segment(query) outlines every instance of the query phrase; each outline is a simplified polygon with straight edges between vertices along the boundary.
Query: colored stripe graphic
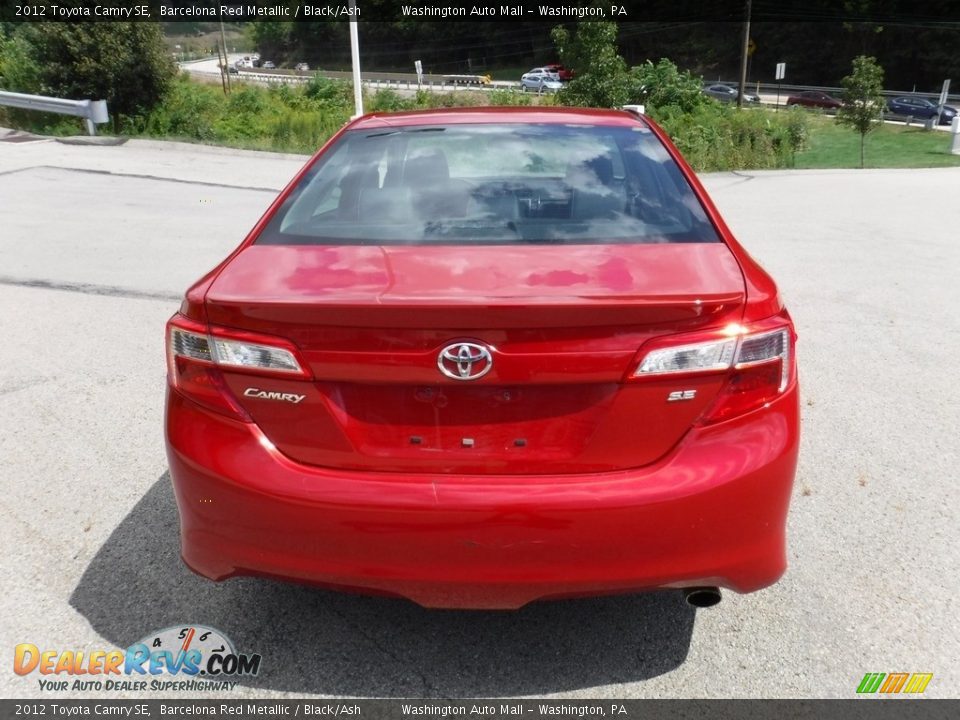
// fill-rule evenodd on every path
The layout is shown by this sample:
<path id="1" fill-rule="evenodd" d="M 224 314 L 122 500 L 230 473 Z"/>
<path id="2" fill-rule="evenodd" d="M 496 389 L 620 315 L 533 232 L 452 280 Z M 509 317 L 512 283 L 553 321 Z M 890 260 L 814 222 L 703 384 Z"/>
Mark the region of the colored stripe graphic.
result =
<path id="1" fill-rule="evenodd" d="M 933 676 L 933 673 L 914 673 L 911 677 L 903 691 L 905 693 L 923 693 Z"/>
<path id="2" fill-rule="evenodd" d="M 886 675 L 883 673 L 866 673 L 857 689 L 856 693 L 875 693 Z"/>
<path id="3" fill-rule="evenodd" d="M 933 673 L 901 673 L 866 673 L 855 691 L 859 694 L 872 694 L 878 692 L 884 694 L 916 694 L 923 693 L 932 679 Z"/>
<path id="4" fill-rule="evenodd" d="M 894 693 L 899 693 L 909 677 L 909 673 L 890 673 L 881 688 L 879 692 L 887 694 Z"/>

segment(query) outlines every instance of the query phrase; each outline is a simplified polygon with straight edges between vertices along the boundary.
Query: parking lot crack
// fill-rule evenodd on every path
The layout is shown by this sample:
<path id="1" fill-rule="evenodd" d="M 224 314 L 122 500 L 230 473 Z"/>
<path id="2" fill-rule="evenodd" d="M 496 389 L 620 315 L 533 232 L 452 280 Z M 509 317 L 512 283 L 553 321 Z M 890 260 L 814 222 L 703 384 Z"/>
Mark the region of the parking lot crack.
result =
<path id="1" fill-rule="evenodd" d="M 81 168 L 53 165 L 40 165 L 22 169 L 24 170 L 40 170 L 44 169 L 75 173 L 101 175 L 116 177 L 140 179 L 183 184 L 264 192 L 275 194 L 281 188 L 275 187 L 252 186 L 196 180 L 174 177 L 168 177 L 141 173 L 119 172 L 110 170 L 94 168 Z"/>
<path id="2" fill-rule="evenodd" d="M 7 382 L 0 384 L 0 396 L 19 392 L 36 386 L 45 384 L 49 382 L 54 382 L 57 378 L 49 377 L 34 378 Z"/>
<path id="3" fill-rule="evenodd" d="M 182 296 L 178 294 L 150 291 L 143 291 L 120 287 L 77 282 L 61 282 L 32 278 L 14 278 L 7 276 L 0 276 L 0 285 L 72 292 L 85 294 L 118 297 L 133 299 L 146 299 L 170 301 L 179 301 Z"/>

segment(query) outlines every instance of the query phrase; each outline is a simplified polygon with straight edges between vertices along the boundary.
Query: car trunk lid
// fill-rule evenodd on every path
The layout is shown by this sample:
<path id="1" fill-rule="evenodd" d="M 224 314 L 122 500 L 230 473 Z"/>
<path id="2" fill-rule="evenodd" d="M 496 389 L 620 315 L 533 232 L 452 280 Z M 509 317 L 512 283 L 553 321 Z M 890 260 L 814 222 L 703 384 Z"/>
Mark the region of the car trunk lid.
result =
<path id="1" fill-rule="evenodd" d="M 257 377 L 225 370 L 228 387 L 279 450 L 301 462 L 346 469 L 477 474 L 597 472 L 640 466 L 658 459 L 680 439 L 719 388 L 722 379 L 715 375 L 677 383 L 674 379 L 627 381 L 641 344 L 654 337 L 738 321 L 744 298 L 743 278 L 732 252 L 722 243 L 492 246 L 250 246 L 238 254 L 214 281 L 205 299 L 211 324 L 285 337 L 297 345 L 314 378 L 309 381 Z M 493 363 L 480 378 L 457 379 L 456 363 L 446 362 L 454 377 L 443 374 L 441 352 L 467 343 L 488 350 Z M 690 402 L 666 403 L 667 394 L 679 390 L 697 390 Z M 285 395 L 304 396 L 297 403 L 274 399 Z"/>

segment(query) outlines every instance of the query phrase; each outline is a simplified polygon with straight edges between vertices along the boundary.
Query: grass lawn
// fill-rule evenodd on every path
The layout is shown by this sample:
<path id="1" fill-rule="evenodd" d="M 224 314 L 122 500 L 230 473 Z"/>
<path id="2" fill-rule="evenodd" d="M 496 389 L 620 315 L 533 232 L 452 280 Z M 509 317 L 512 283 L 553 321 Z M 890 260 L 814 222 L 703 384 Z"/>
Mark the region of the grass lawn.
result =
<path id="1" fill-rule="evenodd" d="M 960 155 L 953 155 L 949 152 L 951 135 L 941 131 L 926 131 L 921 128 L 885 124 L 867 135 L 865 146 L 865 166 L 875 168 L 898 168 L 960 166 Z M 837 124 L 831 117 L 811 117 L 808 149 L 796 155 L 795 168 L 843 168 L 860 167 L 860 136 L 855 130 Z"/>

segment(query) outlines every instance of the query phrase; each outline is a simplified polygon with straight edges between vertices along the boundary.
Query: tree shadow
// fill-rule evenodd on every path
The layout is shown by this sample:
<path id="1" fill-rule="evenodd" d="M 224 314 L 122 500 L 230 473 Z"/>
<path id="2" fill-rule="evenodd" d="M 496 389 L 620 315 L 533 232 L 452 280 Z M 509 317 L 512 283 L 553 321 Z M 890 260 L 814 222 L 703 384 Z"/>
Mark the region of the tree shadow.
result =
<path id="1" fill-rule="evenodd" d="M 226 633 L 239 652 L 262 654 L 260 675 L 241 681 L 247 686 L 288 692 L 367 697 L 483 697 L 544 694 L 647 679 L 676 669 L 686 658 L 696 615 L 676 591 L 590 599 L 534 603 L 516 612 L 427 610 L 405 600 L 349 595 L 256 578 L 237 578 L 216 584 L 192 574 L 179 559 L 178 515 L 169 476 L 166 472 L 136 505 L 94 557 L 69 601 L 107 641 L 124 648 L 155 630 L 186 623 L 209 625 Z"/>

